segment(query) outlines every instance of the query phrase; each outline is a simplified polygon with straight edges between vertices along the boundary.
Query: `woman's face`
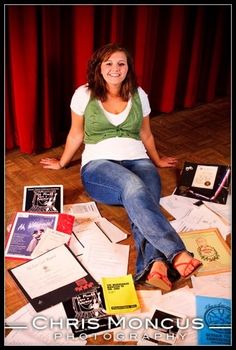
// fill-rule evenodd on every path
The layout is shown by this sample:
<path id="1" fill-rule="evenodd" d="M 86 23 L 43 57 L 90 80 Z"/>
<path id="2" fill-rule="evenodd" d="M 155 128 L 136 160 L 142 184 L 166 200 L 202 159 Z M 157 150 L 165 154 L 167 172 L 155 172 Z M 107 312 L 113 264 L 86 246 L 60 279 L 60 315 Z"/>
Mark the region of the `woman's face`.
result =
<path id="1" fill-rule="evenodd" d="M 128 71 L 128 67 L 127 58 L 124 52 L 122 52 L 118 51 L 118 52 L 113 53 L 107 60 L 102 62 L 101 67 L 101 73 L 104 79 L 108 85 L 121 85 L 126 76 Z"/>

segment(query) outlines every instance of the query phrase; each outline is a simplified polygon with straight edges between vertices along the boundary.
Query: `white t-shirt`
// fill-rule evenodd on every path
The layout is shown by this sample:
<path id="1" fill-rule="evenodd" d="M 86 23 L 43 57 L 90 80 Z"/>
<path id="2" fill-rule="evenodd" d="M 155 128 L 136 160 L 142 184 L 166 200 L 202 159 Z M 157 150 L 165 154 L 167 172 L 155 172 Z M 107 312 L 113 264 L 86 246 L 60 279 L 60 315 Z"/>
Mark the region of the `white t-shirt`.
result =
<path id="1" fill-rule="evenodd" d="M 91 160 L 100 159 L 123 160 L 129 160 L 145 158 L 149 158 L 146 152 L 146 150 L 141 140 L 138 140 L 130 138 L 120 137 L 115 137 L 103 140 L 95 144 L 85 144 L 85 148 L 82 154 L 82 162 L 81 166 L 83 166 Z M 85 84 L 76 89 L 72 97 L 70 106 L 72 111 L 79 115 L 83 115 L 90 98 L 90 92 Z M 116 126 L 122 123 L 127 117 L 132 105 L 132 99 L 130 98 L 125 109 L 120 114 L 114 114 L 106 111 L 100 101 L 98 102 L 104 113 L 111 123 Z M 144 117 L 149 115 L 151 110 L 147 94 L 144 91 L 141 87 L 138 87 L 138 91 L 141 102 L 143 114 Z"/>

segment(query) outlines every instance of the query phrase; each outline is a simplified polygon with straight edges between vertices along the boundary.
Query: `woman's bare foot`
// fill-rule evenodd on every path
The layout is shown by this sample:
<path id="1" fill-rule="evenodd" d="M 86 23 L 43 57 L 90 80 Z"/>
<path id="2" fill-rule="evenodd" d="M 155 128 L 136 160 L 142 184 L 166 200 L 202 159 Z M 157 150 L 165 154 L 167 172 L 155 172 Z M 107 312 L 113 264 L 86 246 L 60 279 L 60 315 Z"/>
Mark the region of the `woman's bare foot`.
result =
<path id="1" fill-rule="evenodd" d="M 173 262 L 173 266 L 179 273 L 182 277 L 190 277 L 192 274 L 197 272 L 197 271 L 202 265 L 201 261 L 192 257 L 188 252 L 184 251 L 185 252 L 182 252 L 175 257 Z"/>

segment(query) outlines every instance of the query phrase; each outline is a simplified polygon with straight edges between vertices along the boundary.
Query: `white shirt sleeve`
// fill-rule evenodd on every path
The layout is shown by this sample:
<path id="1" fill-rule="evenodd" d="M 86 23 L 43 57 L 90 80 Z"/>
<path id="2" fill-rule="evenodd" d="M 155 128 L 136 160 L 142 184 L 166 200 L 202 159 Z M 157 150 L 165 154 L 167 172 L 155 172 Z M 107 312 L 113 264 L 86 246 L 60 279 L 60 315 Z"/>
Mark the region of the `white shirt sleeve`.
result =
<path id="1" fill-rule="evenodd" d="M 90 97 L 90 92 L 88 89 L 86 84 L 79 86 L 75 91 L 72 97 L 70 105 L 71 110 L 77 114 L 83 116 L 84 114 L 85 109 L 89 101 Z"/>
<path id="2" fill-rule="evenodd" d="M 148 96 L 145 92 L 141 87 L 138 87 L 138 91 L 141 102 L 143 112 L 143 116 L 148 116 L 150 114 L 151 110 L 149 102 Z"/>

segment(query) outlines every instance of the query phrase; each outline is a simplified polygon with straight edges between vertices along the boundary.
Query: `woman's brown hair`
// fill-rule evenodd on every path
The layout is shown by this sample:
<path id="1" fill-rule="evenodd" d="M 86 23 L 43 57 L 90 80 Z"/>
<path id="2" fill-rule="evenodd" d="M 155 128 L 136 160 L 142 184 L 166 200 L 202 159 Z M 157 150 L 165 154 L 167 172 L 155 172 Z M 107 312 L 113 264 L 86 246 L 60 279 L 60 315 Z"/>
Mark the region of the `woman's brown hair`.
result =
<path id="1" fill-rule="evenodd" d="M 123 47 L 118 44 L 114 43 L 110 43 L 103 46 L 95 51 L 88 63 L 87 72 L 87 76 L 88 88 L 90 89 L 92 97 L 100 99 L 101 101 L 105 101 L 107 97 L 107 92 L 106 83 L 101 73 L 101 66 L 102 62 L 107 61 L 112 54 L 118 51 L 124 52 L 127 58 L 128 70 L 126 77 L 122 83 L 120 91 L 120 95 L 122 99 L 126 101 L 130 98 L 130 94 L 133 95 L 137 89 L 137 83 L 135 74 L 134 69 L 133 60 L 129 52 Z"/>

